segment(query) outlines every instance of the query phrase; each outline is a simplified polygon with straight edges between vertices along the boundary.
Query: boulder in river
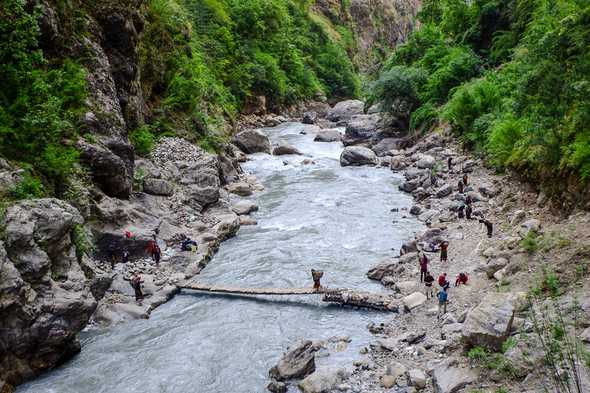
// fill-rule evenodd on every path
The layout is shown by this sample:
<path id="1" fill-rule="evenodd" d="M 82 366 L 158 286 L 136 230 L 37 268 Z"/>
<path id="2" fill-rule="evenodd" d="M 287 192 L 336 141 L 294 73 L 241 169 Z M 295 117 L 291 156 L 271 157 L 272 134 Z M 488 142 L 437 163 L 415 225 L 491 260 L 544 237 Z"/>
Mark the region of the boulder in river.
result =
<path id="1" fill-rule="evenodd" d="M 344 149 L 340 157 L 340 162 L 342 166 L 355 166 L 370 165 L 374 166 L 378 164 L 378 160 L 374 152 L 366 147 L 356 146 L 349 146 Z"/>
<path id="2" fill-rule="evenodd" d="M 351 145 L 355 145 L 363 142 L 367 142 L 377 135 L 380 128 L 381 115 L 377 114 L 371 115 L 362 115 L 354 116 L 347 124 L 343 141 L 346 146 Z"/>
<path id="3" fill-rule="evenodd" d="M 265 134 L 258 130 L 245 130 L 235 135 L 233 139 L 234 144 L 240 148 L 243 152 L 247 154 L 251 154 L 260 152 L 271 154 L 271 144 L 268 137 Z"/>
<path id="4" fill-rule="evenodd" d="M 342 134 L 336 129 L 328 129 L 324 130 L 319 130 L 314 139 L 315 142 L 338 142 L 342 140 Z"/>
<path id="5" fill-rule="evenodd" d="M 235 182 L 237 183 L 232 183 L 230 184 L 226 187 L 228 191 L 228 192 L 241 196 L 249 196 L 253 194 L 253 192 L 252 188 L 248 183 L 242 182 Z"/>
<path id="6" fill-rule="evenodd" d="M 281 145 L 274 148 L 272 154 L 276 156 L 285 155 L 302 155 L 302 153 L 296 148 L 292 146 L 288 145 Z"/>
<path id="7" fill-rule="evenodd" d="M 318 116 L 317 112 L 313 111 L 308 111 L 303 114 L 302 123 L 312 125 L 316 123 Z"/>
<path id="8" fill-rule="evenodd" d="M 362 114 L 364 110 L 364 102 L 357 100 L 348 100 L 339 102 L 329 111 L 327 116 L 328 120 L 335 122 L 346 121 L 350 120 L 353 116 Z"/>
<path id="9" fill-rule="evenodd" d="M 258 210 L 258 207 L 254 202 L 246 200 L 243 200 L 236 203 L 236 204 L 232 206 L 232 209 L 236 214 L 241 215 L 246 215 Z"/>
<path id="10" fill-rule="evenodd" d="M 269 372 L 270 377 L 279 381 L 302 378 L 314 372 L 315 370 L 315 353 L 322 348 L 320 345 L 309 340 L 306 340 L 298 343 L 286 353 L 283 356 L 276 366 L 273 367 Z"/>

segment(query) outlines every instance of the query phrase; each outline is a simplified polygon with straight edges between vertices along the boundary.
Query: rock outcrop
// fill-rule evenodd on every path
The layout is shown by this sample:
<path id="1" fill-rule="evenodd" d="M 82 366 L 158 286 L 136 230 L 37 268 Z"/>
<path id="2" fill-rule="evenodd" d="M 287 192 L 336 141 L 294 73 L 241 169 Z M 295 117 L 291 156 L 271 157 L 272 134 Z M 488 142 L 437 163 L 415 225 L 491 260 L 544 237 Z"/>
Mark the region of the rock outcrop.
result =
<path id="1" fill-rule="evenodd" d="M 315 371 L 315 353 L 321 349 L 321 346 L 311 341 L 307 340 L 296 344 L 293 348 L 286 352 L 276 366 L 273 367 L 269 372 L 270 377 L 278 381 L 283 381 L 293 379 L 300 379 L 305 377 Z"/>
<path id="2" fill-rule="evenodd" d="M 258 130 L 245 130 L 235 135 L 233 139 L 234 144 L 240 148 L 243 152 L 247 154 L 251 154 L 260 152 L 271 154 L 271 145 L 269 140 L 267 136 Z"/>
<path id="3" fill-rule="evenodd" d="M 378 164 L 378 160 L 374 152 L 368 148 L 359 146 L 351 146 L 345 148 L 341 154 L 340 159 L 340 164 L 343 166 L 358 166 L 369 165 L 374 166 Z"/>

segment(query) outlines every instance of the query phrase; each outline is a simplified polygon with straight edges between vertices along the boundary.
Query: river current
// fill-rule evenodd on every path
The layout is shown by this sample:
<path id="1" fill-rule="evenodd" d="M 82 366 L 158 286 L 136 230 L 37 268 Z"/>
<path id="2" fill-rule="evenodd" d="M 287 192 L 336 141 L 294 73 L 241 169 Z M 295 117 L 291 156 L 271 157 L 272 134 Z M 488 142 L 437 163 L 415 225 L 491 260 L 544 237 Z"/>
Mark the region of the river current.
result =
<path id="1" fill-rule="evenodd" d="M 359 356 L 359 349 L 372 341 L 366 326 L 370 322 L 378 322 L 386 317 L 383 313 L 326 305 L 316 296 L 294 297 L 244 297 L 183 293 L 153 312 L 149 320 L 134 321 L 107 329 L 82 332 L 82 352 L 64 365 L 19 388 L 20 393 L 264 393 L 269 371 L 289 345 L 301 339 L 327 339 L 333 336 L 349 335 L 352 340 L 347 349 L 319 358 L 316 364 L 349 366 Z M 274 128 L 264 129 L 274 144 L 285 143 L 295 146 L 307 156 L 284 156 L 254 155 L 242 168 L 257 177 L 266 189 L 251 197 L 259 206 L 259 211 L 252 216 L 259 222 L 257 226 L 242 227 L 236 237 L 223 243 L 218 253 L 197 279 L 202 282 L 245 287 L 299 287 L 311 285 L 311 267 L 325 271 L 322 285 L 379 292 L 383 290 L 380 284 L 366 279 L 366 271 L 385 257 L 397 252 L 402 242 L 411 238 L 419 226 L 415 219 L 406 216 L 412 199 L 398 190 L 400 179 L 387 168 L 341 167 L 338 160 L 342 149 L 341 143 L 313 143 L 315 127 L 294 123 L 286 123 Z M 303 165 L 305 159 L 314 160 L 313 164 Z"/>

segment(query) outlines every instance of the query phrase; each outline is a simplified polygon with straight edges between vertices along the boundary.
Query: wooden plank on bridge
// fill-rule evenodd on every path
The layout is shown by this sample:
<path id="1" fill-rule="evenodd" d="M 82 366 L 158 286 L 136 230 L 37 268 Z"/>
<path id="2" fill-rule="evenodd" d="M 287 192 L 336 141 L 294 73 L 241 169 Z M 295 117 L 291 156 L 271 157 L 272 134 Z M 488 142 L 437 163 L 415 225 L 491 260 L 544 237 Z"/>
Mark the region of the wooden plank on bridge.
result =
<path id="1" fill-rule="evenodd" d="M 179 288 L 192 290 L 203 291 L 213 293 L 241 294 L 246 295 L 300 295 L 323 294 L 328 290 L 323 288 L 319 290 L 317 290 L 311 287 L 305 288 L 246 288 L 211 285 L 195 283 L 189 283 L 179 286 Z"/>

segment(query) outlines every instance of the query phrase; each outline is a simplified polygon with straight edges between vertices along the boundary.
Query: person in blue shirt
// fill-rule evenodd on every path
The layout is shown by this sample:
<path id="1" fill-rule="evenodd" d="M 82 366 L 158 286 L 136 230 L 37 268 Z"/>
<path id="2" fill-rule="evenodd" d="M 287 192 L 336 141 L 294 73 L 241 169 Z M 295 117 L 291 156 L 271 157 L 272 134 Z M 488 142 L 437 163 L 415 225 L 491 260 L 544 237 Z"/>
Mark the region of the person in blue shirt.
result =
<path id="1" fill-rule="evenodd" d="M 448 296 L 447 287 L 443 287 L 438 293 L 437 296 L 439 301 L 438 310 L 438 318 L 442 317 L 441 316 L 441 312 L 442 310 L 442 315 L 446 314 L 447 310 Z"/>

